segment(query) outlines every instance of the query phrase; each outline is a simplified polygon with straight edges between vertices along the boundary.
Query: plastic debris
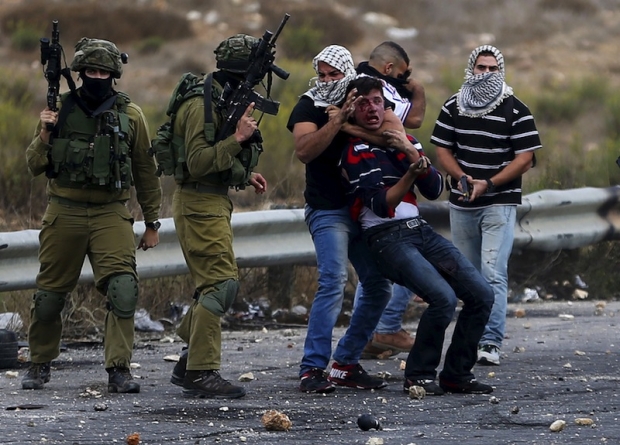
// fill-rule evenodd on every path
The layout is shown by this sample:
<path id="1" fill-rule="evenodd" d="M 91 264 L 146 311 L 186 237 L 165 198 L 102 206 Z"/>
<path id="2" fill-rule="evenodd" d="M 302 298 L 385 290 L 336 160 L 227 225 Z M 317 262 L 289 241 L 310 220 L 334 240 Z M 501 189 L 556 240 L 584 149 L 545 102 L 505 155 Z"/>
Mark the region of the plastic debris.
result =
<path id="1" fill-rule="evenodd" d="M 143 308 L 141 308 L 136 311 L 134 318 L 135 320 L 135 329 L 139 331 L 146 332 L 164 332 L 165 328 L 161 322 L 152 320 L 150 314 Z"/>

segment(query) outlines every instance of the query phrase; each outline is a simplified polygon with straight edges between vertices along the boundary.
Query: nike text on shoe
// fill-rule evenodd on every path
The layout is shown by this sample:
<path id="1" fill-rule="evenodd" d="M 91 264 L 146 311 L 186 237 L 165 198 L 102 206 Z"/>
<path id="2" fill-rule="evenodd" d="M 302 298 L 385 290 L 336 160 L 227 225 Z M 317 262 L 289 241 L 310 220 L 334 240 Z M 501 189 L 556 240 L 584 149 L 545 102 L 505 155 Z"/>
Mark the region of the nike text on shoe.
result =
<path id="1" fill-rule="evenodd" d="M 325 376 L 324 370 L 317 368 L 312 368 L 312 369 L 304 373 L 301 377 L 299 389 L 303 392 L 308 393 L 332 393 L 335 389 L 334 384 L 328 381 Z"/>
<path id="2" fill-rule="evenodd" d="M 26 374 L 22 380 L 22 389 L 42 389 L 45 383 L 49 382 L 51 376 L 50 361 L 45 363 L 31 363 L 28 369 Z"/>
<path id="3" fill-rule="evenodd" d="M 200 371 L 186 371 L 183 386 L 183 397 L 206 398 L 228 398 L 233 399 L 245 396 L 246 392 L 244 388 L 233 384 L 221 377 L 218 370 L 204 370 Z"/>
<path id="4" fill-rule="evenodd" d="M 444 390 L 433 380 L 429 379 L 425 379 L 415 380 L 405 379 L 403 388 L 405 393 L 409 394 L 409 388 L 413 386 L 417 386 L 422 387 L 426 391 L 426 395 L 434 395 L 439 396 L 445 394 Z"/>
<path id="5" fill-rule="evenodd" d="M 479 365 L 500 366 L 500 349 L 494 345 L 488 344 L 479 346 L 477 354 L 477 362 Z"/>
<path id="6" fill-rule="evenodd" d="M 337 363 L 333 363 L 332 368 L 327 379 L 331 382 L 340 386 L 344 386 L 359 389 L 379 389 L 388 385 L 387 381 L 379 377 L 369 375 L 358 362 L 358 364 L 341 365 Z"/>
<path id="7" fill-rule="evenodd" d="M 493 392 L 493 387 L 479 382 L 475 379 L 467 381 L 456 382 L 448 381 L 440 379 L 439 383 L 442 389 L 446 392 L 456 393 L 473 394 L 488 394 Z"/>

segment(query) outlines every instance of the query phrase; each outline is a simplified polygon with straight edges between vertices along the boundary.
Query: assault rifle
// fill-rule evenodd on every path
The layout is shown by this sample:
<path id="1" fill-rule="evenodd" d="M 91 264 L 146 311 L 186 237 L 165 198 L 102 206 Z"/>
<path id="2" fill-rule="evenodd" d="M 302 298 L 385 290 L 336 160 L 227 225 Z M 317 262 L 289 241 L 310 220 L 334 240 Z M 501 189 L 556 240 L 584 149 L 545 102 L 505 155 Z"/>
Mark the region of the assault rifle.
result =
<path id="1" fill-rule="evenodd" d="M 45 37 L 40 39 L 41 64 L 45 66 L 44 75 L 48 82 L 47 99 L 47 105 L 50 110 L 54 111 L 58 111 L 57 103 L 60 87 L 60 80 L 62 72 L 61 63 L 61 56 L 63 53 L 63 49 L 59 41 L 59 36 L 58 21 L 53 19 L 52 26 L 52 37 L 51 41 Z M 48 131 L 52 131 L 54 126 L 47 122 L 46 127 Z"/>
<path id="2" fill-rule="evenodd" d="M 265 98 L 252 89 L 259 84 L 265 76 L 269 75 L 267 93 L 269 97 L 271 82 L 271 72 L 285 81 L 289 77 L 289 73 L 274 64 L 275 56 L 275 42 L 291 15 L 286 13 L 275 34 L 267 30 L 251 52 L 249 66 L 244 79 L 234 91 L 227 82 L 218 103 L 217 107 L 226 117 L 219 130 L 216 140 L 221 140 L 233 133 L 238 122 L 249 105 L 254 101 L 256 109 L 264 113 L 274 115 L 278 113 L 280 103 L 269 98 Z M 260 134 L 257 129 L 251 139 L 262 142 Z"/>

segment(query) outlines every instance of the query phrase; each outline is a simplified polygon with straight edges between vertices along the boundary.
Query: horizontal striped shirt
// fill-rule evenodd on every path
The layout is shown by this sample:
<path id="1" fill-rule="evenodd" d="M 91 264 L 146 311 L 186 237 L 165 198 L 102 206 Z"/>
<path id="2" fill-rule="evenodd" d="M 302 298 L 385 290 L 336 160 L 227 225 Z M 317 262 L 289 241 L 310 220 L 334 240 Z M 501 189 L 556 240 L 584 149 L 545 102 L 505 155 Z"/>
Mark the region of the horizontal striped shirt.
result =
<path id="1" fill-rule="evenodd" d="M 444 103 L 436 122 L 431 138 L 432 144 L 451 150 L 463 171 L 475 179 L 487 179 L 492 177 L 504 168 L 514 159 L 516 154 L 537 150 L 543 147 L 532 115 L 527 106 L 516 97 L 506 99 L 493 111 L 482 117 L 475 118 L 459 115 L 456 104 L 456 94 Z M 457 200 L 461 195 L 456 186 L 458 178 L 451 178 L 450 205 L 462 208 L 479 208 L 497 204 L 508 205 L 521 203 L 522 189 L 522 178 L 518 177 L 509 183 L 498 186 L 494 192 L 486 194 L 478 198 L 472 203 L 466 203 Z M 511 104 L 512 110 L 507 109 Z"/>

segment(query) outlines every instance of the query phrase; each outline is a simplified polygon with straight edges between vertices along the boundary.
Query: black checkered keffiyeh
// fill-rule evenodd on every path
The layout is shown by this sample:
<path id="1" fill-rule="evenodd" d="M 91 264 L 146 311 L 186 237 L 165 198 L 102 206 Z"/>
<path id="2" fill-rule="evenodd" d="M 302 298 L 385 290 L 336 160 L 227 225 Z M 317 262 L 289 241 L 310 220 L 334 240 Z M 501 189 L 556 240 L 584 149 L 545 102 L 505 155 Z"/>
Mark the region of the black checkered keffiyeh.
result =
<path id="1" fill-rule="evenodd" d="M 337 45 L 330 45 L 322 50 L 313 60 L 313 67 L 318 74 L 318 62 L 323 62 L 338 70 L 346 76 L 339 80 L 327 82 L 319 81 L 317 77 L 312 78 L 310 82 L 315 82 L 315 86 L 303 94 L 313 98 L 315 106 L 326 107 L 329 105 L 338 105 L 345 99 L 345 92 L 349 82 L 356 77 L 356 73 L 351 53 L 344 47 Z"/>
<path id="2" fill-rule="evenodd" d="M 472 51 L 468 61 L 468 65 L 465 71 L 465 81 L 457 94 L 457 106 L 460 114 L 471 117 L 481 117 L 491 112 L 506 98 L 513 94 L 512 88 L 505 83 L 505 65 L 502 53 L 496 47 L 489 45 L 482 45 Z M 499 68 L 499 72 L 489 72 L 476 75 L 473 73 L 476 60 L 481 52 L 490 51 L 496 59 Z"/>

